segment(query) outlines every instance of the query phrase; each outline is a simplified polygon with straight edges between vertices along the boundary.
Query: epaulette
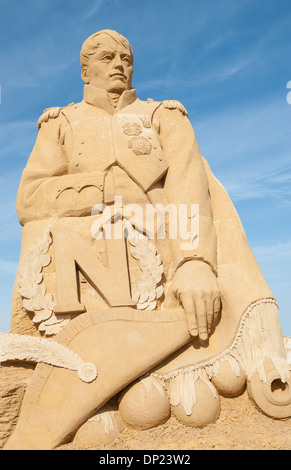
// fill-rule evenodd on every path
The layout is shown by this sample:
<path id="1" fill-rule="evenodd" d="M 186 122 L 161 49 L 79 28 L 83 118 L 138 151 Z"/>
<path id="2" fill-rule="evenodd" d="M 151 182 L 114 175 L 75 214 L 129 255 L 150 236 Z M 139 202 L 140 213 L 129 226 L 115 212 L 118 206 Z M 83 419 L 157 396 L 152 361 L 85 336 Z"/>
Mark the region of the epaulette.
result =
<path id="1" fill-rule="evenodd" d="M 178 101 L 176 100 L 166 100 L 162 102 L 162 106 L 168 109 L 177 109 L 181 111 L 183 115 L 187 116 L 188 118 L 188 113 L 184 106 Z"/>
<path id="2" fill-rule="evenodd" d="M 70 104 L 64 107 L 53 107 L 45 109 L 39 119 L 37 124 L 38 130 L 40 129 L 43 122 L 47 122 L 50 119 L 56 119 L 59 115 L 62 109 L 64 109 L 75 104 L 76 103 L 70 103 Z"/>

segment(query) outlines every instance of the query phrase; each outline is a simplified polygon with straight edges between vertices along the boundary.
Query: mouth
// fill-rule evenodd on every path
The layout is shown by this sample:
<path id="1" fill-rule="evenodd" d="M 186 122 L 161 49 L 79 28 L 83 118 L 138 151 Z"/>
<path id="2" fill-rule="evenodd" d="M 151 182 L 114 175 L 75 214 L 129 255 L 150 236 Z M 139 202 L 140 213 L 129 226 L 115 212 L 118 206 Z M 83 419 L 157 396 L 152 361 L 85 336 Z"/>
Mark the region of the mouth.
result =
<path id="1" fill-rule="evenodd" d="M 126 76 L 124 74 L 120 73 L 113 73 L 115 74 L 111 74 L 110 77 L 112 77 L 126 79 Z"/>

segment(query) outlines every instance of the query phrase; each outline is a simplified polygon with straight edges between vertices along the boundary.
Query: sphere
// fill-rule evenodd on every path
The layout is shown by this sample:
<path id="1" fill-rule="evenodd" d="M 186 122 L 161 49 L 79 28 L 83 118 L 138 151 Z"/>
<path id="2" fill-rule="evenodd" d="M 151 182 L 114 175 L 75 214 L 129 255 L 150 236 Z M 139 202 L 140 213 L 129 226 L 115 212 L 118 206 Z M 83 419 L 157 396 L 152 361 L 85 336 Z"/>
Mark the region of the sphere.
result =
<path id="1" fill-rule="evenodd" d="M 204 380 L 198 379 L 195 384 L 195 390 L 196 402 L 193 407 L 191 415 L 187 415 L 181 403 L 177 406 L 172 406 L 172 412 L 179 421 L 184 425 L 201 428 L 216 421 L 220 414 L 220 399 L 210 381 L 208 383 Z"/>
<path id="2" fill-rule="evenodd" d="M 241 366 L 237 364 L 239 375 L 237 373 L 231 366 L 229 362 L 225 360 L 226 361 L 220 362 L 218 374 L 212 378 L 212 382 L 215 387 L 220 395 L 224 397 L 236 397 L 240 395 L 244 392 L 246 384 L 246 376 Z"/>
<path id="3" fill-rule="evenodd" d="M 156 380 L 152 378 L 146 378 L 127 388 L 121 395 L 119 401 L 119 409 L 120 415 L 123 420 L 128 426 L 138 430 L 142 430 L 149 429 L 164 423 L 170 418 L 170 407 L 168 395 L 160 383 Z"/>
<path id="4" fill-rule="evenodd" d="M 74 443 L 77 443 L 85 447 L 99 447 L 97 446 L 108 444 L 114 441 L 119 434 L 124 430 L 124 425 L 117 411 L 108 411 L 102 412 L 102 409 L 101 412 L 97 414 L 81 426 L 77 432 L 74 438 Z"/>

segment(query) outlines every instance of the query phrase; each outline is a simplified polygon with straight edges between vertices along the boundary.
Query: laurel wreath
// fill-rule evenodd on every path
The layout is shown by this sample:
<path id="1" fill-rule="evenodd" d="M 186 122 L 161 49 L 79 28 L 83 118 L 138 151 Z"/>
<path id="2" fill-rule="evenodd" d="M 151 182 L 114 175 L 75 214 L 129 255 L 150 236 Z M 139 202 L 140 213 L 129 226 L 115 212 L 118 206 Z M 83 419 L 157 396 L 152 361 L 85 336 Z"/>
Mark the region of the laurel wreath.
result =
<path id="1" fill-rule="evenodd" d="M 128 239 L 130 246 L 130 253 L 132 257 L 138 260 L 139 267 L 142 272 L 142 274 L 137 281 L 132 287 L 132 297 L 137 303 L 137 309 L 142 310 L 154 310 L 157 305 L 157 301 L 163 294 L 164 290 L 162 285 L 157 285 L 161 282 L 164 269 L 162 264 L 161 255 L 157 253 L 155 245 L 144 236 L 139 234 L 131 238 Z"/>
<path id="2" fill-rule="evenodd" d="M 47 292 L 46 286 L 43 282 L 43 277 L 42 270 L 49 265 L 51 261 L 51 256 L 47 253 L 52 242 L 50 234 L 50 226 L 45 231 L 43 237 L 38 239 L 37 243 L 30 248 L 25 263 L 19 266 L 17 281 L 22 299 L 23 307 L 29 312 L 33 312 L 32 321 L 38 325 L 38 330 L 48 336 L 50 336 L 58 333 L 61 327 L 65 326 L 71 318 L 66 315 L 60 315 L 56 316 L 53 311 L 54 307 L 53 295 Z"/>
<path id="3" fill-rule="evenodd" d="M 55 316 L 54 311 L 54 302 L 53 295 L 47 292 L 47 288 L 43 281 L 43 277 L 42 270 L 49 265 L 51 261 L 51 257 L 48 253 L 49 248 L 52 243 L 52 239 L 50 233 L 50 228 L 46 228 L 43 237 L 38 239 L 37 243 L 30 248 L 25 263 L 19 267 L 17 280 L 22 298 L 23 307 L 29 312 L 33 313 L 32 321 L 38 325 L 38 330 L 48 336 L 57 334 L 63 326 L 69 322 L 71 317 L 67 314 Z M 135 232 L 135 236 L 128 239 L 131 246 L 129 251 L 132 257 L 138 260 L 139 269 L 143 272 L 136 282 L 132 287 L 132 294 L 133 298 L 137 303 L 136 308 L 139 310 L 154 310 L 157 305 L 157 300 L 163 295 L 163 285 L 158 285 L 162 279 L 163 269 L 161 257 L 157 252 L 153 243 L 139 233 Z"/>

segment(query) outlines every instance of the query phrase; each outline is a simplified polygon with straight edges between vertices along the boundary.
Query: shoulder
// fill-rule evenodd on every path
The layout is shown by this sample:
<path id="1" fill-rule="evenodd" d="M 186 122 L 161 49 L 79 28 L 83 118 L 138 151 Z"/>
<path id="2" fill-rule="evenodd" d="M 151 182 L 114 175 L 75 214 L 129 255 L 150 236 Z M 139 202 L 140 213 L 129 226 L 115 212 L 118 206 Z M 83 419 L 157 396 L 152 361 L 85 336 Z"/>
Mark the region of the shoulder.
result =
<path id="1" fill-rule="evenodd" d="M 161 128 L 179 128 L 184 127 L 189 125 L 188 113 L 186 109 L 180 101 L 174 100 L 165 100 L 160 103 L 153 115 L 153 123 L 158 132 L 160 132 Z"/>
<path id="2" fill-rule="evenodd" d="M 53 120 L 59 118 L 60 115 L 62 110 L 66 109 L 76 104 L 74 103 L 72 103 L 64 107 L 53 107 L 45 109 L 39 119 L 37 126 L 39 131 L 43 123 L 50 121 L 48 120 Z"/>
<path id="3" fill-rule="evenodd" d="M 176 100 L 172 100 L 156 101 L 151 98 L 149 98 L 145 101 L 137 100 L 138 103 L 140 108 L 142 107 L 144 111 L 148 110 L 153 113 L 155 113 L 164 110 L 162 109 L 171 110 L 179 110 L 181 114 L 187 117 L 188 117 L 188 113 L 185 107 L 184 107 L 182 103 Z"/>
<path id="4" fill-rule="evenodd" d="M 164 100 L 166 101 L 162 101 L 160 106 L 165 109 L 174 110 L 179 110 L 184 116 L 188 117 L 188 113 L 186 109 L 181 102 L 180 102 L 176 100 Z"/>

